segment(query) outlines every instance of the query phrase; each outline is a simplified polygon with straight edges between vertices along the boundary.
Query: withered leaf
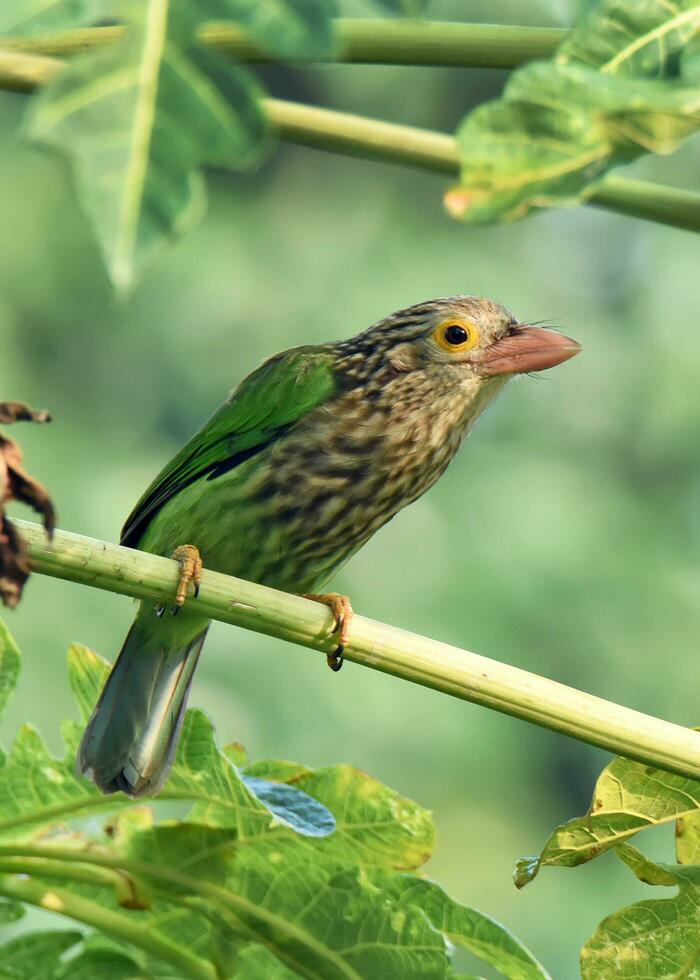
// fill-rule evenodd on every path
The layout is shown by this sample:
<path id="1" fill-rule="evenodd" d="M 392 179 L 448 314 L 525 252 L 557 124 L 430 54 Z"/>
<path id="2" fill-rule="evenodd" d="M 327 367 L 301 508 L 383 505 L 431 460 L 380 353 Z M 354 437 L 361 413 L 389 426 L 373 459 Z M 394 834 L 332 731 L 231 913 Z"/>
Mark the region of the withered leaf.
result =
<path id="1" fill-rule="evenodd" d="M 48 536 L 52 535 L 56 522 L 55 510 L 47 492 L 40 482 L 28 474 L 22 465 L 22 452 L 15 441 L 0 432 L 0 599 L 5 606 L 13 609 L 20 600 L 23 588 L 30 573 L 30 565 L 26 552 L 26 546 L 12 523 L 5 513 L 5 506 L 14 499 L 25 503 L 41 514 Z M 45 410 L 35 411 L 20 402 L 0 402 L 0 422 L 7 423 L 25 420 L 43 423 L 51 420 L 50 414 Z"/>

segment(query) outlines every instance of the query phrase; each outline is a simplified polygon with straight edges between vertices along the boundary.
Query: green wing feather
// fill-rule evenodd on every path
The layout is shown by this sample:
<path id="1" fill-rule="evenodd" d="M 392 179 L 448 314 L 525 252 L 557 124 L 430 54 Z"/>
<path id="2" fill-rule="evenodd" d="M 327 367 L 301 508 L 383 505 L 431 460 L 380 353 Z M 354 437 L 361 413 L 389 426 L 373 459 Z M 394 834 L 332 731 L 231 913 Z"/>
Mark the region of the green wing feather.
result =
<path id="1" fill-rule="evenodd" d="M 299 347 L 274 355 L 248 376 L 204 425 L 175 456 L 150 485 L 125 522 L 121 537 L 122 545 L 136 547 L 151 518 L 165 503 L 190 483 L 205 476 L 211 479 L 235 467 L 278 438 L 292 425 L 310 411 L 332 397 L 336 389 L 332 354 L 326 349 L 315 347 Z"/>

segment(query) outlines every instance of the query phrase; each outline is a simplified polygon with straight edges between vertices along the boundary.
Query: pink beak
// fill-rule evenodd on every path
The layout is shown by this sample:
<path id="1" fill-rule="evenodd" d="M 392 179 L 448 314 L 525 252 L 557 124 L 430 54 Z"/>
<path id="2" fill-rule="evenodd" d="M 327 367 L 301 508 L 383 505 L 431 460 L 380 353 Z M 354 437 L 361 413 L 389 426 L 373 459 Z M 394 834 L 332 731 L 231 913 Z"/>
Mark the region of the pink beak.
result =
<path id="1" fill-rule="evenodd" d="M 520 373 L 540 371 L 553 367 L 575 356 L 581 350 L 581 346 L 574 340 L 554 331 L 539 327 L 526 326 L 515 329 L 513 333 L 491 344 L 484 352 L 475 365 L 483 377 L 510 373 Z"/>

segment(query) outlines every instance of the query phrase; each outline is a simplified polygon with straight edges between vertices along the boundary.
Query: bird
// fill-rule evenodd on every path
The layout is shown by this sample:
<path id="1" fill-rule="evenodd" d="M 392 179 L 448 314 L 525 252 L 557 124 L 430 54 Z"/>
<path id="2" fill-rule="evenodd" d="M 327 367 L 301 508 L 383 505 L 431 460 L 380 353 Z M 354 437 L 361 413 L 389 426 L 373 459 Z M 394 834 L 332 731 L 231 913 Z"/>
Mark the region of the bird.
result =
<path id="1" fill-rule="evenodd" d="M 191 684 L 210 621 L 184 603 L 191 583 L 197 593 L 203 567 L 328 603 L 340 641 L 328 664 L 338 670 L 351 627 L 352 607 L 348 597 L 322 591 L 330 579 L 384 524 L 435 484 L 486 407 L 514 376 L 554 367 L 580 352 L 580 344 L 555 329 L 518 321 L 508 308 L 488 298 L 460 295 L 423 302 L 391 314 L 350 339 L 291 348 L 270 357 L 240 383 L 217 410 L 154 479 L 128 517 L 121 534 L 121 545 L 172 558 L 180 563 L 180 581 L 171 607 L 143 600 L 88 723 L 78 751 L 77 769 L 106 794 L 121 790 L 131 798 L 158 794 L 171 768 Z"/>

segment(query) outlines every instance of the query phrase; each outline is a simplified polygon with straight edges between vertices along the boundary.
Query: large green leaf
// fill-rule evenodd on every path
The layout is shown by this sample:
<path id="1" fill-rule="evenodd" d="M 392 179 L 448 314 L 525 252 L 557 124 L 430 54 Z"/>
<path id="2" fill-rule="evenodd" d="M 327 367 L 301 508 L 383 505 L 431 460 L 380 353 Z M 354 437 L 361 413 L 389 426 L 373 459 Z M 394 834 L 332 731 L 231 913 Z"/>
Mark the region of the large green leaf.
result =
<path id="1" fill-rule="evenodd" d="M 55 31 L 92 23 L 104 16 L 109 6 L 107 0 L 12 0 L 0 6 L 0 34 L 19 32 L 26 34 L 32 34 Z"/>
<path id="2" fill-rule="evenodd" d="M 241 922 L 290 968 L 303 963 L 306 975 L 333 980 L 340 977 L 442 977 L 448 965 L 444 940 L 419 908 L 396 899 L 387 887 L 379 887 L 361 867 L 335 868 L 307 838 L 278 840 L 268 837 L 258 837 L 239 849 L 228 870 L 226 888 L 238 897 L 232 906 Z"/>
<path id="3" fill-rule="evenodd" d="M 520 887 L 532 880 L 543 865 L 572 867 L 587 862 L 645 829 L 679 819 L 696 816 L 700 807 L 700 782 L 666 772 L 619 756 L 604 769 L 596 784 L 589 813 L 569 821 L 554 830 L 538 857 L 523 858 L 517 865 L 515 875 L 516 884 Z"/>
<path id="4" fill-rule="evenodd" d="M 4 980 L 8 978 L 15 980 L 56 980 L 61 968 L 60 957 L 82 939 L 82 933 L 75 931 L 46 931 L 27 933 L 19 936 L 0 947 L 0 974 Z"/>
<path id="5" fill-rule="evenodd" d="M 400 901 L 423 910 L 432 925 L 452 943 L 469 951 L 501 972 L 509 980 L 549 980 L 549 974 L 528 950 L 498 922 L 475 909 L 461 905 L 453 900 L 435 883 L 409 875 L 395 876 L 388 886 L 388 893 Z"/>
<path id="6" fill-rule="evenodd" d="M 655 886 L 679 886 L 677 895 L 670 898 L 647 900 L 625 908 L 605 918 L 581 951 L 581 971 L 583 980 L 607 980 L 611 977 L 637 979 L 645 977 L 669 980 L 698 977 L 700 969 L 700 866 L 668 865 L 651 861 L 630 845 L 623 845 L 617 850 L 620 856 L 640 880 Z"/>
<path id="7" fill-rule="evenodd" d="M 136 980 L 144 975 L 141 966 L 123 952 L 113 949 L 89 949 L 82 952 L 65 964 L 55 980 Z"/>
<path id="8" fill-rule="evenodd" d="M 137 273 L 172 239 L 184 233 L 199 218 L 203 208 L 203 185 L 199 168 L 205 164 L 244 169 L 257 162 L 265 145 L 266 123 L 259 105 L 258 90 L 248 74 L 204 48 L 188 47 L 189 23 L 181 4 L 169 5 L 168 0 L 153 0 L 148 4 L 125 4 L 129 17 L 123 40 L 112 47 L 74 59 L 32 102 L 27 128 L 30 138 L 65 152 L 73 163 L 80 199 L 94 226 L 114 285 L 123 291 L 131 287 Z"/>
<path id="9" fill-rule="evenodd" d="M 294 980 L 304 975 L 291 970 L 277 959 L 270 951 L 260 944 L 251 943 L 240 950 L 236 960 L 236 968 L 231 980 Z"/>
<path id="10" fill-rule="evenodd" d="M 432 852 L 435 842 L 435 830 L 431 813 L 365 773 L 348 765 L 338 765 L 311 770 L 278 760 L 265 760 L 246 768 L 247 774 L 290 783 L 316 799 L 331 811 L 335 818 L 337 832 L 320 845 L 361 863 L 402 870 L 417 868 L 425 862 Z"/>
<path id="11" fill-rule="evenodd" d="M 335 47 L 332 18 L 336 10 L 335 0 L 195 0 L 203 18 L 237 21 L 265 50 L 282 59 L 305 61 L 333 55 Z"/>
<path id="12" fill-rule="evenodd" d="M 581 20 L 559 48 L 557 61 L 576 61 L 619 75 L 627 74 L 636 77 L 662 77 L 674 74 L 674 66 L 686 46 L 696 37 L 700 28 L 700 4 L 695 0 L 605 0 L 590 5 Z"/>
<path id="13" fill-rule="evenodd" d="M 561 48 L 555 61 L 530 64 L 513 74 L 501 98 L 476 108 L 462 123 L 457 134 L 461 160 L 461 185 L 448 193 L 446 203 L 453 216 L 471 222 L 515 219 L 536 207 L 577 203 L 594 192 L 597 181 L 615 166 L 630 162 L 646 152 L 671 153 L 680 141 L 700 127 L 700 101 L 694 75 L 698 59 L 683 60 L 684 45 L 696 42 L 700 27 L 700 3 L 687 0 L 669 3 L 664 0 L 602 0 Z"/>
<path id="14" fill-rule="evenodd" d="M 4 622 L 0 619 L 0 717 L 3 712 L 8 701 L 15 689 L 19 675 L 21 663 L 19 651 L 11 635 Z"/>

